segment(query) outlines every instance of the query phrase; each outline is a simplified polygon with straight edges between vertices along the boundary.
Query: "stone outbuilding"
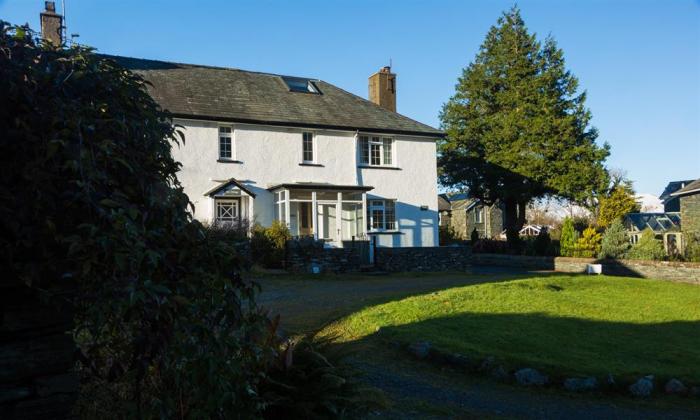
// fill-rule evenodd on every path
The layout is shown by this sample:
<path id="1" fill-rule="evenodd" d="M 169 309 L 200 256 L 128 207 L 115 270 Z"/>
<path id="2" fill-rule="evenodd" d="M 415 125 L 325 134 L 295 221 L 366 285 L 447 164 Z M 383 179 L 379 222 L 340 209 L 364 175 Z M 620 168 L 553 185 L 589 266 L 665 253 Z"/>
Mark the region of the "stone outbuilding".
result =
<path id="1" fill-rule="evenodd" d="M 441 221 L 441 226 L 450 226 L 458 238 L 465 240 L 471 238 L 472 231 L 476 230 L 480 238 L 493 238 L 497 239 L 504 227 L 504 215 L 503 206 L 500 202 L 490 205 L 488 205 L 477 199 L 469 197 L 467 193 L 462 193 L 441 194 L 439 197 L 439 206 L 441 197 L 444 201 L 443 204 L 444 210 L 440 209 Z M 445 202 L 450 205 L 448 210 Z"/>

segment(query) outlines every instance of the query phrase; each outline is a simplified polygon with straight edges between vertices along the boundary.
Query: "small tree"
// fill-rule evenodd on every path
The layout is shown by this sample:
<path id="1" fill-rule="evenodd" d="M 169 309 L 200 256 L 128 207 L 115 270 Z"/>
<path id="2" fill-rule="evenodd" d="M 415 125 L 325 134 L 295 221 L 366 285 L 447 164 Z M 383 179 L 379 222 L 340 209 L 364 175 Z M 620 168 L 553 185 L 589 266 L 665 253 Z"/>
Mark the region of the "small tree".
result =
<path id="1" fill-rule="evenodd" d="M 661 241 L 655 238 L 655 234 L 651 229 L 647 228 L 643 232 L 639 240 L 630 250 L 627 256 L 632 259 L 653 260 L 661 260 L 666 256 L 663 245 Z"/>
<path id="2" fill-rule="evenodd" d="M 605 228 L 609 226 L 616 220 L 621 220 L 623 216 L 631 212 L 638 210 L 638 205 L 635 200 L 631 190 L 619 184 L 608 196 L 600 198 L 600 207 L 597 221 L 599 226 Z"/>
<path id="3" fill-rule="evenodd" d="M 588 227 L 583 232 L 582 236 L 577 240 L 574 252 L 574 256 L 578 257 L 591 258 L 596 256 L 600 252 L 601 244 L 601 235 L 592 227 Z"/>
<path id="4" fill-rule="evenodd" d="M 547 255 L 550 249 L 551 245 L 551 239 L 549 234 L 548 229 L 543 227 L 537 236 L 534 241 L 533 247 L 536 255 Z"/>
<path id="5" fill-rule="evenodd" d="M 607 229 L 603 235 L 601 245 L 601 250 L 597 257 L 602 258 L 609 258 L 614 259 L 623 258 L 629 249 L 630 247 L 629 241 L 625 227 L 620 220 L 614 220 Z"/>
<path id="6" fill-rule="evenodd" d="M 573 256 L 576 244 L 579 236 L 577 232 L 574 227 L 573 220 L 567 217 L 564 220 L 561 231 L 560 244 L 560 254 L 563 256 Z"/>
<path id="7" fill-rule="evenodd" d="M 479 233 L 476 228 L 474 228 L 471 233 L 470 239 L 472 244 L 476 243 L 479 239 Z"/>

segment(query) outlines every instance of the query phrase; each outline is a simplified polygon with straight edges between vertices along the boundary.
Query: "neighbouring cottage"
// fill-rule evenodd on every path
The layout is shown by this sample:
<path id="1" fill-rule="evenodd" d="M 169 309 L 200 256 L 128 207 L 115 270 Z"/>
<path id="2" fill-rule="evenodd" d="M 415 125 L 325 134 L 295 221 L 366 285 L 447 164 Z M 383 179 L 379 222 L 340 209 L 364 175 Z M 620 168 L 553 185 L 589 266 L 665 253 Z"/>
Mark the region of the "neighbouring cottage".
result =
<path id="1" fill-rule="evenodd" d="M 502 204 L 500 202 L 492 205 L 487 205 L 478 199 L 470 198 L 467 193 L 453 193 L 449 194 L 441 194 L 439 198 L 444 199 L 443 206 L 444 210 L 441 210 L 441 226 L 451 226 L 456 236 L 462 239 L 470 239 L 473 231 L 476 230 L 480 238 L 498 238 L 504 228 L 504 213 Z M 448 209 L 445 203 L 450 204 Z"/>
<path id="2" fill-rule="evenodd" d="M 679 209 L 682 222 L 682 231 L 685 236 L 693 235 L 700 236 L 700 178 L 687 184 L 682 188 L 670 194 L 673 199 L 679 200 Z M 687 237 L 684 239 L 687 241 Z"/>
<path id="3" fill-rule="evenodd" d="M 183 165 L 178 177 L 194 206 L 194 218 L 207 223 L 234 223 L 241 220 L 251 220 L 266 226 L 277 220 L 284 221 L 294 236 L 312 236 L 332 247 L 342 247 L 344 242 L 374 237 L 379 247 L 438 246 L 438 222 L 436 140 L 444 135 L 441 131 L 396 113 L 396 76 L 388 66 L 369 77 L 369 101 L 322 80 L 226 68 L 114 56 L 105 56 L 141 75 L 150 83 L 149 92 L 158 103 L 174 115 L 173 123 L 182 127 L 186 141 L 173 149 L 173 156 Z"/>
<path id="4" fill-rule="evenodd" d="M 669 183 L 661 194 L 660 199 L 664 206 L 664 212 L 630 213 L 624 217 L 623 222 L 627 229 L 631 244 L 637 243 L 645 229 L 651 229 L 657 238 L 663 241 L 665 250 L 669 254 L 682 253 L 691 235 L 700 235 L 700 180 L 686 180 L 684 181 L 673 181 Z"/>

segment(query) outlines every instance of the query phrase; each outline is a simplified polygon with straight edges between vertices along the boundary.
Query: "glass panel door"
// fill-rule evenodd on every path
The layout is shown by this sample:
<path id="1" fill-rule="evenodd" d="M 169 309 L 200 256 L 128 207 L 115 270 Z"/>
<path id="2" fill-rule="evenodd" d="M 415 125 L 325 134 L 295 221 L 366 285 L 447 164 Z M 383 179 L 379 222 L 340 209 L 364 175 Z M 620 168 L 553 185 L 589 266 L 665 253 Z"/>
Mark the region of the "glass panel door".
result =
<path id="1" fill-rule="evenodd" d="M 318 204 L 317 207 L 318 217 L 318 221 L 317 225 L 319 229 L 318 235 L 320 239 L 333 242 L 337 241 L 336 220 L 336 204 Z"/>

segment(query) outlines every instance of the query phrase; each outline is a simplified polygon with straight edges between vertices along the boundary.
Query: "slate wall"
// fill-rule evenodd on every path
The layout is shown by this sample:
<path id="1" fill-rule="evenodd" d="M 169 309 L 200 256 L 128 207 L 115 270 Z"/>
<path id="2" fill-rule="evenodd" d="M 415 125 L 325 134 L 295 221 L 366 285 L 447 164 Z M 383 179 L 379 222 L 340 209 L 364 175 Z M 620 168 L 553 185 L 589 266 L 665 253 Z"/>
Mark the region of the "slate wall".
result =
<path id="1" fill-rule="evenodd" d="M 394 272 L 423 271 L 461 271 L 467 269 L 471 264 L 471 247 L 465 246 L 447 246 L 443 247 L 414 247 L 392 248 L 377 248 L 375 253 L 376 265 L 385 271 Z"/>

